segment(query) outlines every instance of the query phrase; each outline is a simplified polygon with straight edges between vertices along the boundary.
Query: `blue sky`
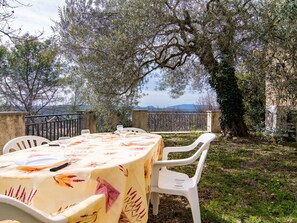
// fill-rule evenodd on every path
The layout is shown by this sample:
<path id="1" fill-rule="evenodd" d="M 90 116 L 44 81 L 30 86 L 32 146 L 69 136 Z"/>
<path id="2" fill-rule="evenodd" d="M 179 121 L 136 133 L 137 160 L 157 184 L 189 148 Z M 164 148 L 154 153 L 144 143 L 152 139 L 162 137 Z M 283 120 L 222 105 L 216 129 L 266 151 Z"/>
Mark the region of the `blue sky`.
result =
<path id="1" fill-rule="evenodd" d="M 20 7 L 15 9 L 15 18 L 12 25 L 15 28 L 21 28 L 23 34 L 27 32 L 33 35 L 38 34 L 44 31 L 44 35 L 48 36 L 52 34 L 51 26 L 55 25 L 54 24 L 53 20 L 55 21 L 59 20 L 58 13 L 58 8 L 63 6 L 65 4 L 65 0 L 20 0 L 22 3 L 31 5 L 31 7 Z M 187 92 L 181 97 L 177 99 L 171 99 L 167 91 L 158 91 L 154 88 L 158 79 L 152 78 L 147 85 L 143 93 L 148 94 L 140 100 L 139 106 L 146 106 L 151 105 L 155 106 L 162 107 L 180 104 L 196 104 L 197 98 L 197 93 Z"/>

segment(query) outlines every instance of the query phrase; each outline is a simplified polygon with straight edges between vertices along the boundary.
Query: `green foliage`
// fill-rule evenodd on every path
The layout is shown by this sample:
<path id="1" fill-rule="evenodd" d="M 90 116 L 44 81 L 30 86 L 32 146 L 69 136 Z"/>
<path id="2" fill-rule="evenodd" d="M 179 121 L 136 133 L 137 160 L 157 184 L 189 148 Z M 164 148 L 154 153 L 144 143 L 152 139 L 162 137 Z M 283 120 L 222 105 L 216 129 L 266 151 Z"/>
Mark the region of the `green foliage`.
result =
<path id="1" fill-rule="evenodd" d="M 251 38 L 249 31 L 253 21 L 251 16 L 254 12 L 253 2 L 235 1 L 222 1 L 198 2 L 193 0 L 189 1 L 177 1 L 165 2 L 160 0 L 146 1 L 141 0 L 125 1 L 102 1 L 95 4 L 91 1 L 79 0 L 81 1 L 69 1 L 61 14 L 61 21 L 57 24 L 57 28 L 62 38 L 61 42 L 68 57 L 80 66 L 83 74 L 88 80 L 88 87 L 96 97 L 96 103 L 103 107 L 107 102 L 115 104 L 129 101 L 133 103 L 138 98 L 143 82 L 148 74 L 156 70 L 162 70 L 165 75 L 172 75 L 176 81 L 172 81 L 179 90 L 174 90 L 173 95 L 179 96 L 190 81 L 197 83 L 211 79 L 211 85 L 216 91 L 222 111 L 222 127 L 225 133 L 232 135 L 244 135 L 248 133 L 243 120 L 243 110 L 242 97 L 235 80 L 235 61 L 241 46 L 247 44 L 247 36 Z M 204 71 L 205 78 L 200 78 L 201 74 L 196 71 Z M 250 20 L 249 27 L 245 22 L 246 18 Z"/>
<path id="2" fill-rule="evenodd" d="M 69 88 L 64 88 L 64 93 L 68 95 L 68 97 L 64 99 L 64 104 L 70 105 L 69 106 L 68 112 L 72 113 L 78 111 L 83 105 L 87 105 L 88 103 L 86 91 L 86 81 L 82 76 L 79 71 L 78 67 L 72 65 L 72 66 L 68 65 L 67 68 L 68 73 L 65 73 L 65 77 L 61 79 L 61 84 L 66 86 Z"/>
<path id="3" fill-rule="evenodd" d="M 28 35 L 25 35 L 16 42 L 13 47 L 1 51 L 1 58 L 2 63 L 0 67 L 0 80 L 1 84 L 0 89 L 0 94 L 5 101 L 11 106 L 21 111 L 25 111 L 31 114 L 36 114 L 47 105 L 55 100 L 54 98 L 59 86 L 59 77 L 61 70 L 61 64 L 59 61 L 58 52 L 58 48 L 52 44 L 51 40 L 47 40 L 43 42 L 38 41 L 37 39 Z"/>
<path id="4" fill-rule="evenodd" d="M 124 126 L 124 127 L 128 127 L 132 126 L 131 114 L 132 108 L 128 106 L 123 106 L 119 107 L 113 107 L 108 110 L 110 111 L 101 112 L 97 112 L 97 121 L 98 119 L 97 126 L 97 131 L 100 132 L 112 132 L 116 130 L 116 126 L 120 124 Z"/>
<path id="5" fill-rule="evenodd" d="M 275 0 L 273 1 L 269 1 L 261 13 L 261 23 L 255 31 L 255 34 L 261 44 L 261 53 L 255 51 L 255 56 L 261 58 L 260 63 L 251 65 L 259 68 L 257 72 L 265 74 L 267 79 L 272 86 L 274 91 L 275 91 L 277 103 L 285 102 L 287 101 L 296 106 L 297 78 L 296 72 L 297 56 L 296 54 L 297 50 L 297 5 L 295 0 Z"/>
<path id="6" fill-rule="evenodd" d="M 257 131 L 262 132 L 265 126 L 265 79 L 257 74 L 253 75 L 245 73 L 243 74 L 237 74 L 238 82 L 240 90 L 241 89 L 244 100 L 243 101 L 245 109 L 245 117 L 246 123 L 251 131 Z"/>
<path id="7" fill-rule="evenodd" d="M 108 112 L 110 107 L 117 107 L 135 104 L 141 95 L 141 91 L 147 75 L 156 71 L 161 72 L 164 78 L 161 84 L 164 89 L 171 86 L 171 95 L 178 98 L 189 86 L 199 88 L 205 83 L 209 83 L 216 92 L 222 113 L 221 126 L 225 136 L 247 136 L 247 129 L 244 117 L 246 107 L 253 117 L 256 113 L 248 105 L 254 106 L 255 99 L 248 103 L 243 103 L 244 97 L 238 85 L 236 73 L 242 73 L 241 68 L 246 68 L 243 73 L 258 74 L 268 74 L 271 78 L 275 72 L 281 77 L 283 72 L 293 74 L 295 70 L 288 69 L 295 64 L 296 53 L 295 8 L 293 1 L 288 0 L 258 1 L 233 0 L 211 1 L 181 0 L 166 1 L 160 0 L 100 1 L 72 0 L 67 2 L 65 7 L 60 13 L 60 22 L 55 26 L 61 37 L 61 45 L 68 58 L 80 68 L 82 76 L 87 82 L 92 105 L 104 112 Z M 282 92 L 295 92 L 296 75 L 291 75 L 291 81 L 286 81 L 281 86 Z M 276 66 L 270 64 L 277 57 L 281 62 Z M 253 56 L 257 58 L 259 62 L 252 61 Z M 277 67 L 282 69 L 276 72 Z"/>
<path id="8" fill-rule="evenodd" d="M 135 69 L 134 65 L 137 61 L 130 60 L 127 56 L 129 52 L 129 47 L 137 46 L 137 42 L 130 41 L 131 35 L 129 38 L 121 29 L 125 29 L 114 22 L 121 20 L 122 16 L 114 9 L 122 3 L 118 1 L 100 1 L 95 4 L 91 1 L 81 1 L 68 1 L 66 6 L 60 13 L 60 22 L 56 27 L 61 37 L 61 48 L 64 52 L 66 57 L 72 62 L 77 69 L 75 72 L 76 77 L 71 77 L 81 80 L 82 84 L 75 89 L 81 90 L 83 101 L 87 101 L 91 106 L 97 110 L 100 121 L 98 126 L 103 126 L 99 131 L 111 130 L 115 129 L 117 123 L 121 122 L 121 117 L 124 115 L 126 121 L 131 108 L 135 105 L 139 96 L 139 89 L 138 82 L 141 78 Z M 127 108 L 127 112 L 122 110 Z M 133 77 L 127 74 L 133 74 Z"/>

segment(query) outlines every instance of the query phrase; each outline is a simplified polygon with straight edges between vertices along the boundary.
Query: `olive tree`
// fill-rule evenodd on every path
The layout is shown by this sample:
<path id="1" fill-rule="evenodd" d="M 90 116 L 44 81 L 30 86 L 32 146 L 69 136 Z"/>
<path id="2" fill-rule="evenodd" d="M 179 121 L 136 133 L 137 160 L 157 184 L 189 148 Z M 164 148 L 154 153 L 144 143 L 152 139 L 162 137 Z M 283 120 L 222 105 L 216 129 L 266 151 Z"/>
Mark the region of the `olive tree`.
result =
<path id="1" fill-rule="evenodd" d="M 52 44 L 51 40 L 49 39 L 42 42 L 30 36 L 26 35 L 17 41 L 15 45 L 7 49 L 6 47 L 2 46 L 0 50 L 0 62 L 1 60 L 0 69 L 0 95 L 6 102 L 8 104 L 18 110 L 28 112 L 28 114 L 36 114 L 40 111 L 47 105 L 55 101 L 55 95 L 59 87 L 59 77 L 62 66 L 59 59 L 58 48 Z"/>
<path id="2" fill-rule="evenodd" d="M 261 43 L 255 33 L 255 29 L 259 28 L 260 13 L 269 1 L 237 0 L 152 0 L 148 1 L 144 0 L 117 1 L 109 0 L 88 1 L 84 0 L 69 0 L 61 13 L 57 28 L 61 36 L 61 43 L 71 60 L 78 64 L 82 69 L 82 73 L 88 80 L 89 88 L 92 92 L 94 102 L 104 104 L 113 103 L 117 105 L 121 103 L 133 103 L 140 95 L 142 86 L 148 75 L 156 71 L 163 74 L 163 88 L 170 86 L 172 96 L 181 95 L 187 86 L 200 87 L 202 83 L 208 83 L 216 93 L 221 112 L 221 127 L 225 136 L 245 136 L 249 133 L 244 120 L 243 96 L 238 84 L 236 71 L 244 61 L 246 55 L 252 55 L 256 46 L 261 50 Z"/>

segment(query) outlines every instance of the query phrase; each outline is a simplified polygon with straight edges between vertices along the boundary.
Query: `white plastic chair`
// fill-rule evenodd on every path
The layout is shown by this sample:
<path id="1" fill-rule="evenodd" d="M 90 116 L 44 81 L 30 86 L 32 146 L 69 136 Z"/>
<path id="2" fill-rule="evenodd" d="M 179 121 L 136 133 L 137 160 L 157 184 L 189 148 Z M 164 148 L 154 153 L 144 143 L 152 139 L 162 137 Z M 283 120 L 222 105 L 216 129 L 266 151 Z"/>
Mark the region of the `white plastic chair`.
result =
<path id="1" fill-rule="evenodd" d="M 33 208 L 18 200 L 8 196 L 2 195 L 0 195 L 0 221 L 2 220 L 6 220 L 10 219 L 12 220 L 16 220 L 22 223 L 66 223 L 68 219 L 64 216 L 60 215 L 54 216 L 50 218 L 46 216 L 39 211 Z"/>
<path id="2" fill-rule="evenodd" d="M 29 148 L 37 146 L 48 143 L 51 141 L 43 137 L 37 136 L 21 136 L 13 139 L 12 139 L 5 144 L 3 148 L 3 154 L 4 154 L 15 151 Z"/>
<path id="3" fill-rule="evenodd" d="M 203 167 L 208 151 L 210 143 L 216 138 L 215 134 L 209 133 L 204 133 L 192 144 L 190 146 L 174 147 L 165 147 L 163 153 L 163 160 L 157 161 L 153 164 L 152 174 L 151 191 L 150 200 L 153 206 L 153 215 L 158 215 L 158 208 L 160 200 L 159 197 L 159 193 L 169 194 L 174 195 L 185 196 L 188 200 L 190 204 L 194 223 L 201 223 L 200 208 L 199 204 L 198 189 L 197 187 L 201 177 Z M 181 173 L 174 171 L 169 170 L 165 167 L 172 166 L 181 166 L 190 164 L 196 161 L 198 160 L 196 171 L 193 177 L 190 178 L 187 174 Z M 190 157 L 182 159 L 176 160 L 168 160 L 168 154 L 171 152 L 184 152 L 189 151 L 193 149 L 199 145 L 201 144 L 200 148 Z"/>
<path id="4" fill-rule="evenodd" d="M 126 127 L 122 129 L 124 130 L 123 131 L 129 132 L 142 133 L 146 133 L 146 131 L 142 129 L 133 127 Z"/>

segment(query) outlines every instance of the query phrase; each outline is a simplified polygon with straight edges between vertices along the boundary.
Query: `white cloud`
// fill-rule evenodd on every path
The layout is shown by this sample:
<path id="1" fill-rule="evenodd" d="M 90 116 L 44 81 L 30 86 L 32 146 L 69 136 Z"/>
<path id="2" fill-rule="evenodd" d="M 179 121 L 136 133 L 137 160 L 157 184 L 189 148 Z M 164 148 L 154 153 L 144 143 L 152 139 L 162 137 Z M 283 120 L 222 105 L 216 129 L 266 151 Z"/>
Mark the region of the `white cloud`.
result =
<path id="1" fill-rule="evenodd" d="M 45 35 L 48 36 L 52 34 L 51 26 L 55 26 L 53 20 L 56 21 L 59 19 L 58 12 L 58 8 L 63 6 L 65 4 L 65 0 L 21 0 L 22 3 L 26 5 L 32 5 L 30 6 L 24 6 L 15 8 L 15 18 L 12 23 L 12 27 L 16 29 L 17 28 L 21 28 L 21 34 L 28 32 L 33 35 L 38 34 L 43 31 Z"/>
<path id="2" fill-rule="evenodd" d="M 197 100 L 199 96 L 198 92 L 194 93 L 189 91 L 184 92 L 186 93 L 180 97 L 176 99 L 174 99 L 170 97 L 168 92 L 166 91 L 162 91 L 156 90 L 156 88 L 161 79 L 161 75 L 160 72 L 154 72 L 148 76 L 148 81 L 144 87 L 143 93 L 147 95 L 143 97 L 142 97 L 139 102 L 139 106 L 148 106 L 150 105 L 160 107 L 160 108 L 174 105 L 183 104 L 197 104 Z"/>
<path id="3" fill-rule="evenodd" d="M 173 105 L 184 104 L 195 104 L 197 103 L 198 93 L 194 94 L 196 93 L 187 92 L 182 96 L 176 99 L 174 99 L 170 97 L 168 92 L 162 91 L 155 91 L 149 90 L 151 91 L 144 91 L 145 94 L 147 94 L 147 96 L 144 96 L 140 101 L 139 106 L 148 106 L 150 105 L 160 107 L 160 108 Z"/>

